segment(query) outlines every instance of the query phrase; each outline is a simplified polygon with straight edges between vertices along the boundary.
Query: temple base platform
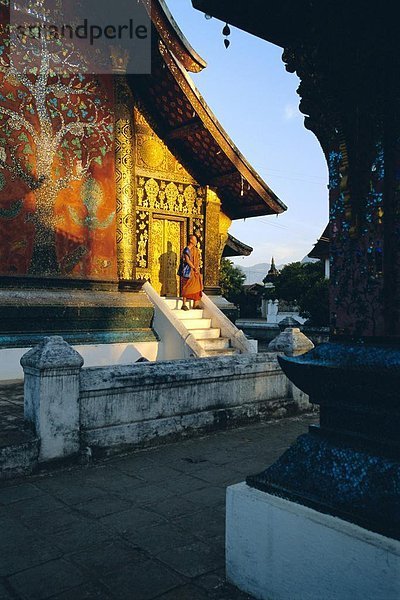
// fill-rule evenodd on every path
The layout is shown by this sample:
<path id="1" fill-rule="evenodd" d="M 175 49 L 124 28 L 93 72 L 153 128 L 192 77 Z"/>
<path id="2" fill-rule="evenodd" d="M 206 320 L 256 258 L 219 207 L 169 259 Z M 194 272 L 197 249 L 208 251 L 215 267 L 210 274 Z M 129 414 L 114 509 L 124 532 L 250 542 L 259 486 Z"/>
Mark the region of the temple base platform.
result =
<path id="1" fill-rule="evenodd" d="M 400 541 L 376 533 L 349 522 L 302 505 L 250 487 L 245 482 L 228 487 L 227 492 L 226 529 L 226 567 L 228 580 L 243 591 L 260 600 L 354 600 L 394 600 L 400 597 Z"/>
<path id="2" fill-rule="evenodd" d="M 22 378 L 22 370 L 18 362 L 28 349 L 36 345 L 46 336 L 60 335 L 84 357 L 85 366 L 98 366 L 112 364 L 129 364 L 143 357 L 149 360 L 156 360 L 159 341 L 152 327 L 154 312 L 153 306 L 144 292 L 119 291 L 110 287 L 102 289 L 100 285 L 93 289 L 29 287 L 25 283 L 24 287 L 12 287 L 0 289 L 0 380 L 5 380 Z"/>

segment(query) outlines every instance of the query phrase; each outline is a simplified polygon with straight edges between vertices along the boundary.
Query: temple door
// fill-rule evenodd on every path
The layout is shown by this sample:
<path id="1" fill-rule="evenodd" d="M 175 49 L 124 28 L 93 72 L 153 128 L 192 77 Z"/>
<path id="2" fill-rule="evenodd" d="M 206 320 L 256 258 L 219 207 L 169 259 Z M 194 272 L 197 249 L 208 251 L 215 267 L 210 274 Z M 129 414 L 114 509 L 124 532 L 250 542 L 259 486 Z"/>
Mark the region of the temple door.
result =
<path id="1" fill-rule="evenodd" d="M 177 275 L 180 257 L 186 235 L 186 222 L 182 219 L 175 219 L 165 218 L 160 216 L 152 219 L 151 243 L 153 247 L 151 273 L 151 284 L 161 296 L 177 297 L 180 293 L 179 284 L 179 278 Z"/>

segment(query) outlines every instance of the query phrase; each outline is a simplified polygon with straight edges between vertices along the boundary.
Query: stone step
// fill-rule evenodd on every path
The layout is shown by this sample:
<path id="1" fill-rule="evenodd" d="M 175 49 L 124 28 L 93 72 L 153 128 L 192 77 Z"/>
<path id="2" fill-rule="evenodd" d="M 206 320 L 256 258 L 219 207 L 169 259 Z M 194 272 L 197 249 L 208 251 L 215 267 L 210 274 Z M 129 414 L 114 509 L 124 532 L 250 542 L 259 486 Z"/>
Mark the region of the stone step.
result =
<path id="1" fill-rule="evenodd" d="M 230 348 L 230 339 L 228 338 L 218 337 L 220 338 L 202 339 L 198 340 L 199 344 L 206 350 L 222 350 Z"/>
<path id="2" fill-rule="evenodd" d="M 163 297 L 164 302 L 172 309 L 180 309 L 182 306 L 182 299 L 180 298 L 171 298 Z M 194 306 L 193 305 L 193 301 L 188 299 L 187 304 L 190 307 Z"/>
<path id="3" fill-rule="evenodd" d="M 215 339 L 220 337 L 221 333 L 220 329 L 218 328 L 209 328 L 211 329 L 207 329 L 203 330 L 202 329 L 194 330 L 196 329 L 191 330 L 192 335 L 193 335 L 196 340 Z"/>
<path id="4" fill-rule="evenodd" d="M 211 319 L 205 318 L 201 319 L 189 319 L 185 320 L 185 325 L 188 330 L 192 332 L 194 330 L 203 330 L 210 329 L 211 327 Z"/>
<path id="5" fill-rule="evenodd" d="M 207 350 L 207 355 L 208 357 L 217 356 L 228 356 L 233 355 L 240 354 L 239 350 L 235 348 L 224 348 L 226 349 L 214 350 Z"/>
<path id="6" fill-rule="evenodd" d="M 189 319 L 194 319 L 198 320 L 203 318 L 203 310 L 194 309 L 192 310 L 184 311 L 180 309 L 172 309 L 172 311 L 176 317 L 183 321 L 185 321 Z"/>

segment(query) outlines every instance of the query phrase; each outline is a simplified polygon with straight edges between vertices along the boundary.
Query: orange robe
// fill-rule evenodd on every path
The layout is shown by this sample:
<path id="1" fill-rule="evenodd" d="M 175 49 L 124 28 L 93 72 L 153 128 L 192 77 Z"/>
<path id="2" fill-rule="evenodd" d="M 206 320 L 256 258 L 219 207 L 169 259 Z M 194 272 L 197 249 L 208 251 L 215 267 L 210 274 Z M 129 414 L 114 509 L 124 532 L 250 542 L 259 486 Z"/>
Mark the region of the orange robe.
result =
<path id="1" fill-rule="evenodd" d="M 203 284 L 202 277 L 199 272 L 200 266 L 200 255 L 199 250 L 194 246 L 190 251 L 190 259 L 195 267 L 197 272 L 195 273 L 192 268 L 190 274 L 189 278 L 181 277 L 181 291 L 182 297 L 196 301 L 200 300 L 202 296 Z"/>

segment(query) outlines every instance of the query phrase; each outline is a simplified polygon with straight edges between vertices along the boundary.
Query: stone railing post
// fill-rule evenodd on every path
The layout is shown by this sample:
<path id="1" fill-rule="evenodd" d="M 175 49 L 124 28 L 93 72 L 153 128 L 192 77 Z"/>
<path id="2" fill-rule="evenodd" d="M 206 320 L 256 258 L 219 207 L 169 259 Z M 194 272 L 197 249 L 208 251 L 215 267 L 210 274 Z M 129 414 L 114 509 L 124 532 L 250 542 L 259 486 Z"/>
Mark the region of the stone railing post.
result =
<path id="1" fill-rule="evenodd" d="M 309 351 L 315 347 L 311 340 L 304 335 L 299 328 L 288 327 L 269 343 L 268 347 L 268 351 L 273 352 L 281 352 L 288 356 L 297 356 Z"/>
<path id="2" fill-rule="evenodd" d="M 261 307 L 261 314 L 262 318 L 267 319 L 268 315 L 268 302 L 266 298 L 262 298 Z"/>
<path id="3" fill-rule="evenodd" d="M 24 409 L 25 419 L 33 424 L 36 434 L 40 439 L 40 448 L 39 461 L 45 461 L 70 456 L 78 453 L 79 449 L 79 374 L 84 361 L 82 357 L 60 336 L 46 337 L 40 344 L 29 351 L 20 359 L 24 372 Z"/>
<path id="4" fill-rule="evenodd" d="M 279 301 L 277 300 L 271 301 L 273 300 L 269 300 L 268 302 L 267 315 L 267 322 L 272 324 L 276 324 L 277 322 L 277 317 L 279 309 Z"/>
<path id="5" fill-rule="evenodd" d="M 268 347 L 268 351 L 282 353 L 289 357 L 298 356 L 307 352 L 313 349 L 314 345 L 311 340 L 302 333 L 299 328 L 288 327 L 269 343 Z M 312 408 L 307 395 L 303 392 L 288 379 L 288 391 L 289 397 L 292 397 L 297 406 L 301 409 Z"/>

